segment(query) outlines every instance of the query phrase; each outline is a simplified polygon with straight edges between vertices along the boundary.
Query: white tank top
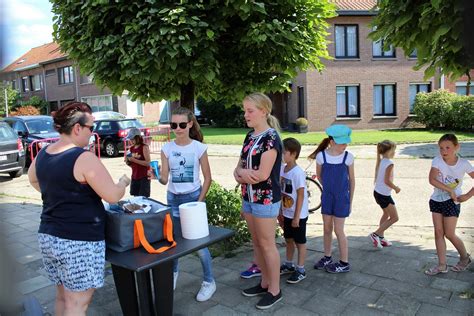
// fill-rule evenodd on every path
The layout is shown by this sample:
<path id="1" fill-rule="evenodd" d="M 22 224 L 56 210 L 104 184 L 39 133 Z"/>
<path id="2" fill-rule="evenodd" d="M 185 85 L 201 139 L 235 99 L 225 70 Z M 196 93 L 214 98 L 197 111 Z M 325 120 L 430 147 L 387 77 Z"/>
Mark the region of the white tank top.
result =
<path id="1" fill-rule="evenodd" d="M 377 177 L 375 183 L 375 191 L 381 195 L 390 196 L 391 194 L 392 189 L 385 184 L 385 176 L 386 170 L 389 166 L 393 164 L 393 162 L 389 159 L 383 158 L 380 162 L 380 164 L 378 170 Z M 393 173 L 390 178 L 391 181 L 393 181 Z"/>

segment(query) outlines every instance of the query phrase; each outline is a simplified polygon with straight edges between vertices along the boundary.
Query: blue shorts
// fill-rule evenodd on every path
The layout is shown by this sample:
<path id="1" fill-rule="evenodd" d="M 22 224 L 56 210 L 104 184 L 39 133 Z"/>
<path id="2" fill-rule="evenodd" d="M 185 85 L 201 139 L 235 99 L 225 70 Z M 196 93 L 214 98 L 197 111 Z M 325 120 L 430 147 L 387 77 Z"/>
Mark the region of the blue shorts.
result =
<path id="1" fill-rule="evenodd" d="M 99 288 L 103 286 L 104 282 L 105 250 L 105 241 L 83 241 L 64 239 L 47 234 L 38 233 L 38 238 L 39 246 L 43 259 L 44 268 L 47 273 L 50 280 L 57 285 L 63 285 L 68 291 L 81 292 L 93 288 Z"/>
<path id="2" fill-rule="evenodd" d="M 242 201 L 242 210 L 244 213 L 253 215 L 254 217 L 261 218 L 275 218 L 278 216 L 280 208 L 281 202 L 281 201 L 271 204 L 263 205 L 265 204 L 251 203 L 246 201 Z"/>
<path id="3" fill-rule="evenodd" d="M 338 193 L 337 195 L 330 192 L 326 192 L 323 190 L 321 202 L 322 208 L 321 214 L 325 215 L 329 215 L 334 216 L 340 218 L 344 218 L 349 217 L 350 213 L 350 193 L 348 192 L 345 194 Z"/>

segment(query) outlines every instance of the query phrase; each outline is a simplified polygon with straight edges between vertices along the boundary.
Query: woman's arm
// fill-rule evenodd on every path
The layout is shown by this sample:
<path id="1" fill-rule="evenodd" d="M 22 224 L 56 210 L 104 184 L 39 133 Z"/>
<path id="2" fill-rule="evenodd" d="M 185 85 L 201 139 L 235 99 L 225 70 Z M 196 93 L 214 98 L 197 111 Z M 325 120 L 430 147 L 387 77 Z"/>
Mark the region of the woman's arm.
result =
<path id="1" fill-rule="evenodd" d="M 348 167 L 349 171 L 349 175 L 350 189 L 350 200 L 351 210 L 352 212 L 352 207 L 353 197 L 355 189 L 355 177 L 354 166 L 354 162 Z"/>
<path id="2" fill-rule="evenodd" d="M 148 167 L 150 164 L 151 159 L 150 157 L 150 153 L 149 146 L 145 144 L 143 146 L 143 152 L 144 160 L 140 160 L 133 157 L 129 157 L 128 160 L 130 162 L 143 166 Z"/>
<path id="3" fill-rule="evenodd" d="M 203 175 L 204 179 L 200 195 L 198 199 L 198 201 L 204 201 L 212 181 L 211 171 L 208 158 L 207 151 L 205 151 L 203 155 L 201 157 L 199 161 L 200 161 L 201 168 Z"/>
<path id="4" fill-rule="evenodd" d="M 40 189 L 39 183 L 36 174 L 36 170 L 35 165 L 36 159 L 34 159 L 30 165 L 29 169 L 28 170 L 28 176 L 30 184 L 34 187 L 33 188 L 39 192 L 41 192 Z"/>
<path id="5" fill-rule="evenodd" d="M 160 179 L 158 179 L 161 184 L 165 185 L 168 183 L 169 175 L 169 163 L 168 159 L 164 153 L 165 152 L 161 151 L 161 162 L 162 164 L 160 170 Z"/>
<path id="6" fill-rule="evenodd" d="M 429 175 L 429 183 L 433 186 L 444 191 L 448 192 L 453 201 L 457 201 L 457 197 L 455 193 L 454 189 L 447 186 L 441 182 L 437 180 L 437 176 L 439 172 L 438 168 L 431 167 Z"/>
<path id="7" fill-rule="evenodd" d="M 245 181 L 247 176 L 250 182 L 245 182 L 248 183 L 253 184 L 261 182 L 269 178 L 277 157 L 277 153 L 276 149 L 272 149 L 267 151 L 262 154 L 259 167 L 257 170 L 249 169 L 242 169 L 239 174 Z"/>
<path id="8" fill-rule="evenodd" d="M 459 202 L 464 202 L 468 200 L 473 196 L 474 196 L 474 187 L 470 187 L 472 188 L 466 193 L 459 196 L 458 199 Z M 474 172 L 469 173 L 471 179 L 474 179 Z"/>
<path id="9" fill-rule="evenodd" d="M 102 163 L 93 153 L 86 151 L 78 157 L 74 166 L 74 176 L 77 181 L 82 182 L 87 182 L 91 187 L 101 198 L 110 203 L 116 203 L 122 198 L 125 193 L 125 189 L 130 183 L 130 179 L 125 175 L 121 177 L 117 183 L 114 182 L 110 174 Z"/>
<path id="10" fill-rule="evenodd" d="M 400 191 L 400 188 L 393 183 L 391 179 L 393 174 L 394 165 L 392 164 L 386 168 L 384 178 L 384 183 L 389 187 L 393 189 L 397 193 L 401 192 Z"/>

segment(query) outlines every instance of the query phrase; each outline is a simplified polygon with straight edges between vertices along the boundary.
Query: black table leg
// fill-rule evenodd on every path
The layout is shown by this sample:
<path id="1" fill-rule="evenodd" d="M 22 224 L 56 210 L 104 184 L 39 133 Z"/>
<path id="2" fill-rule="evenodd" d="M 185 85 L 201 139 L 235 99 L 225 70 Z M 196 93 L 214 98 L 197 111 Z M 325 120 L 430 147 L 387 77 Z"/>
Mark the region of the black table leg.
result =
<path id="1" fill-rule="evenodd" d="M 135 272 L 118 266 L 112 265 L 112 269 L 115 283 L 115 285 L 122 311 L 125 316 L 144 316 L 155 315 L 153 308 L 152 299 L 151 283 L 149 271 Z"/>
<path id="2" fill-rule="evenodd" d="M 173 292 L 174 294 L 173 285 L 173 262 L 174 261 L 170 260 L 159 265 L 154 268 L 152 268 L 153 284 L 155 300 L 155 310 L 158 316 L 173 316 Z"/>

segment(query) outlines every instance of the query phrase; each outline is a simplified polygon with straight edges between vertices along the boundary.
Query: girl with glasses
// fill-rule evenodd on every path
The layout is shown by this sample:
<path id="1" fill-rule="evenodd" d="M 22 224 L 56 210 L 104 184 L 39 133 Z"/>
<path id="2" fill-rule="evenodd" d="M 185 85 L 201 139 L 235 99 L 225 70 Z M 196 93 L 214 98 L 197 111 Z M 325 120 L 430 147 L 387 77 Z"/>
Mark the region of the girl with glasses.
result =
<path id="1" fill-rule="evenodd" d="M 171 209 L 175 221 L 179 221 L 179 205 L 185 203 L 199 201 L 204 201 L 212 181 L 207 152 L 207 145 L 203 144 L 203 136 L 195 116 L 188 108 L 178 107 L 173 111 L 170 126 L 175 136 L 175 140 L 164 145 L 161 152 L 161 161 L 162 163 L 159 182 L 165 185 L 168 184 L 167 193 L 167 202 Z M 197 301 L 206 301 L 212 297 L 216 290 L 216 285 L 212 270 L 212 260 L 208 248 L 199 249 L 198 253 L 203 269 L 204 275 L 202 284 L 199 292 L 196 297 Z M 178 276 L 178 260 L 174 260 L 174 287 L 175 289 Z M 199 170 L 201 169 L 205 180 L 201 182 Z"/>

